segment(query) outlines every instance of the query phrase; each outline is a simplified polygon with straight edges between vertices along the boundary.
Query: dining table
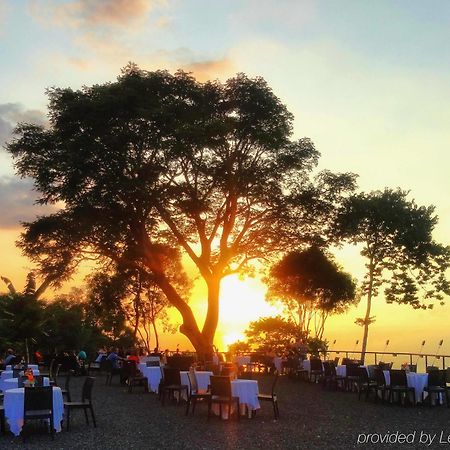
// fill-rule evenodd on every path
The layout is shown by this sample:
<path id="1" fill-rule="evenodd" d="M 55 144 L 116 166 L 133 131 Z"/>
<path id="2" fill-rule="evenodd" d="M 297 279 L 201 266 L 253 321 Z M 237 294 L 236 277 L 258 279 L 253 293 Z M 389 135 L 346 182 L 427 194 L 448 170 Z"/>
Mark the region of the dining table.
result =
<path id="1" fill-rule="evenodd" d="M 14 372 L 11 370 L 5 370 L 1 373 L 0 378 L 0 390 L 3 391 L 4 391 L 4 386 L 5 380 L 9 379 L 14 378 L 13 376 Z M 40 373 L 39 369 L 33 369 L 33 375 L 39 375 Z M 18 373 L 23 373 L 23 371 L 22 371 Z"/>
<path id="2" fill-rule="evenodd" d="M 17 378 L 12 378 L 4 380 L 3 387 L 4 385 L 4 391 L 6 391 L 10 389 L 18 388 L 18 383 L 19 379 Z M 46 386 L 50 386 L 50 381 L 48 377 L 44 377 L 43 380 L 43 385 Z"/>
<path id="3" fill-rule="evenodd" d="M 15 388 L 13 389 L 9 389 L 4 392 L 4 409 L 5 419 L 9 426 L 11 432 L 16 436 L 20 435 L 24 421 L 24 388 Z M 63 419 L 64 410 L 64 406 L 62 392 L 59 387 L 53 387 L 52 391 L 53 397 L 54 430 L 59 433 L 61 430 L 61 423 Z"/>

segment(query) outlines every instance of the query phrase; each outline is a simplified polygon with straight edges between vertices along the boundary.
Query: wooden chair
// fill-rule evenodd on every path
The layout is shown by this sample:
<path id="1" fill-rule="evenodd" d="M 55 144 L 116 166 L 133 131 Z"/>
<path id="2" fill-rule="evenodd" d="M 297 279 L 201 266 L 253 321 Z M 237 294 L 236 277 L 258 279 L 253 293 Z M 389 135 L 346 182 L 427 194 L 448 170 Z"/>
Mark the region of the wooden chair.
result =
<path id="1" fill-rule="evenodd" d="M 27 423 L 31 420 L 37 420 L 41 421 L 44 419 L 49 419 L 50 434 L 53 440 L 54 436 L 54 427 L 53 404 L 53 389 L 50 385 L 49 387 L 24 387 L 24 417 L 22 433 L 24 440 L 25 438 L 25 428 Z"/>
<path id="2" fill-rule="evenodd" d="M 275 370 L 274 374 L 274 378 L 271 389 L 271 393 L 270 394 L 266 394 L 262 393 L 258 394 L 258 400 L 265 401 L 269 401 L 272 403 L 274 415 L 274 419 L 276 420 L 280 419 L 279 418 L 278 399 L 275 390 L 279 376 L 279 374 L 277 370 Z M 255 413 L 255 411 L 253 411 L 253 416 Z"/>
<path id="3" fill-rule="evenodd" d="M 220 417 L 222 414 L 222 405 L 228 405 L 228 415 L 230 418 L 231 412 L 231 408 L 234 402 L 236 405 L 236 411 L 237 419 L 240 420 L 240 408 L 239 397 L 232 396 L 231 382 L 230 378 L 226 376 L 210 376 L 211 396 L 209 397 L 208 406 L 208 421 L 210 419 L 213 404 L 219 404 Z"/>
<path id="4" fill-rule="evenodd" d="M 428 381 L 427 385 L 422 393 L 422 404 L 424 404 L 425 396 L 425 392 L 427 392 L 429 396 L 429 401 L 430 407 L 432 404 L 432 396 L 434 393 L 438 399 L 442 394 L 445 394 L 445 399 L 447 407 L 450 407 L 449 400 L 449 389 L 447 385 L 447 375 L 446 370 L 433 370 L 428 373 Z"/>
<path id="5" fill-rule="evenodd" d="M 163 368 L 164 376 L 164 383 L 161 387 L 161 400 L 163 407 L 165 403 L 165 397 L 167 393 L 169 398 L 173 398 L 176 391 L 178 394 L 177 404 L 179 404 L 183 391 L 188 395 L 188 385 L 182 385 L 181 382 L 180 370 L 178 368 L 168 367 Z"/>
<path id="6" fill-rule="evenodd" d="M 144 377 L 137 368 L 135 361 L 124 361 L 122 369 L 125 373 L 122 375 L 126 378 L 128 386 L 128 392 L 131 393 L 133 386 L 144 386 L 144 392 L 149 393 L 148 386 L 148 381 L 147 377 Z"/>
<path id="7" fill-rule="evenodd" d="M 189 409 L 192 402 L 192 415 L 194 415 L 197 400 L 201 400 L 206 399 L 209 401 L 211 394 L 210 390 L 199 390 L 196 375 L 194 370 L 189 370 L 188 374 L 189 386 L 187 403 L 186 410 L 186 415 L 190 414 L 189 413 Z"/>
<path id="8" fill-rule="evenodd" d="M 76 409 L 80 409 L 84 411 L 87 426 L 89 424 L 88 409 L 91 413 L 92 419 L 94 427 L 96 427 L 96 421 L 93 408 L 92 399 L 92 390 L 95 379 L 94 377 L 86 377 L 85 381 L 82 388 L 81 402 L 64 402 L 64 408 L 66 409 L 67 431 L 70 427 L 70 411 Z"/>
<path id="9" fill-rule="evenodd" d="M 389 402 L 391 402 L 393 393 L 397 393 L 399 397 L 399 404 L 401 404 L 401 393 L 405 393 L 406 399 L 408 399 L 408 394 L 412 393 L 413 399 L 413 407 L 416 403 L 415 391 L 414 387 L 409 387 L 407 383 L 407 376 L 405 370 L 390 370 L 390 383 L 389 398 Z"/>

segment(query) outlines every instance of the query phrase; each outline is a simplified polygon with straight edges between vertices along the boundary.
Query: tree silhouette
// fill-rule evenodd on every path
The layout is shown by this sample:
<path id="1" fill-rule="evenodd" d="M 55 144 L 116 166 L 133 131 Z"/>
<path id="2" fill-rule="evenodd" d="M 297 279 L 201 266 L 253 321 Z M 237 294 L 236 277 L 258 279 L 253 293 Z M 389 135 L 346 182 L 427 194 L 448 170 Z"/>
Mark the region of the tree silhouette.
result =
<path id="1" fill-rule="evenodd" d="M 356 294 L 356 285 L 351 276 L 340 269 L 334 261 L 316 246 L 312 246 L 301 252 L 290 252 L 271 268 L 269 275 L 265 280 L 268 285 L 267 298 L 272 301 L 281 301 L 287 313 L 299 326 L 305 336 L 309 336 L 312 329 L 316 338 L 322 339 L 326 321 L 330 314 L 340 314 L 346 311 L 350 305 L 356 304 L 359 299 Z"/>
<path id="2" fill-rule="evenodd" d="M 361 255 L 368 259 L 366 265 L 367 270 L 362 288 L 367 297 L 366 317 L 357 319 L 356 323 L 364 327 L 361 359 L 364 360 L 367 345 L 369 325 L 375 320 L 371 315 L 372 299 L 378 295 L 381 286 L 385 286 L 384 294 L 387 302 L 411 305 L 415 309 L 433 307 L 432 300 L 443 301 L 443 294 L 450 295 L 450 285 L 445 276 L 445 272 L 450 265 L 450 247 L 444 247 L 433 240 L 432 233 L 438 219 L 434 214 L 434 207 L 417 206 L 414 201 L 407 201 L 408 191 L 386 189 L 382 191 L 377 191 L 352 196 L 345 201 L 337 222 L 337 235 L 354 244 L 363 244 Z"/>
<path id="3" fill-rule="evenodd" d="M 49 90 L 50 129 L 24 123 L 15 128 L 18 138 L 7 146 L 19 175 L 33 178 L 42 203 L 56 203 L 63 205 L 60 212 L 26 224 L 20 244 L 26 255 L 39 265 L 41 272 L 51 276 L 54 285 L 71 276 L 81 261 L 89 257 L 106 266 L 111 262 L 144 265 L 172 305 L 177 308 L 184 320 L 179 330 L 186 335 L 199 353 L 211 353 L 219 315 L 219 296 L 221 280 L 230 273 L 243 273 L 255 260 L 269 258 L 283 250 L 294 239 L 301 242 L 324 239 L 342 193 L 354 187 L 354 175 L 339 175 L 323 172 L 312 178 L 311 172 L 320 156 L 309 139 L 292 140 L 292 116 L 262 78 L 251 79 L 241 73 L 223 84 L 216 82 L 199 83 L 188 74 L 181 72 L 172 75 L 165 71 L 146 72 L 130 64 L 116 82 L 75 90 L 54 88 Z M 169 248 L 190 258 L 207 287 L 207 311 L 204 325 L 200 327 L 187 301 L 186 293 L 177 289 L 166 269 Z"/>

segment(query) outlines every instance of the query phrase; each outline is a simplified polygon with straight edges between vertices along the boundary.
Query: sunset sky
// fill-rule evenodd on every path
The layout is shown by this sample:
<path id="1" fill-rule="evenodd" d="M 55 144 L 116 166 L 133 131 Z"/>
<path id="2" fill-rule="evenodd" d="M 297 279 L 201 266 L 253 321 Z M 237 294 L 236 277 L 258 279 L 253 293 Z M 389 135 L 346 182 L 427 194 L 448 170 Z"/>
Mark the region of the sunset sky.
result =
<path id="1" fill-rule="evenodd" d="M 434 204 L 440 220 L 435 233 L 436 240 L 450 244 L 449 162 L 450 130 L 450 2 L 443 0 L 333 0 L 231 0 L 222 2 L 183 0 L 0 0 L 0 144 L 10 139 L 12 129 L 18 121 L 46 123 L 46 88 L 53 86 L 74 88 L 114 80 L 129 60 L 146 69 L 190 70 L 200 80 L 219 78 L 223 81 L 238 72 L 263 76 L 295 117 L 295 137 L 309 136 L 321 153 L 320 167 L 336 171 L 350 171 L 358 174 L 359 189 L 366 190 L 400 187 L 409 190 L 419 204 Z M 390 339 L 389 347 L 398 351 L 417 351 L 423 338 L 428 340 L 424 350 L 434 353 L 439 339 L 444 339 L 444 349 L 450 354 L 450 298 L 444 307 L 437 306 L 431 311 L 414 311 L 405 306 L 385 305 L 382 298 L 378 298 L 372 310 L 378 321 L 370 329 L 369 350 L 383 349 L 386 340 Z M 15 178 L 11 160 L 4 150 L 0 150 L 0 272 L 21 287 L 30 264 L 13 245 L 20 231 L 19 221 L 32 219 L 40 210 L 33 205 L 34 194 L 30 190 L 31 182 Z M 248 321 L 275 312 L 264 300 L 264 287 L 258 279 L 240 281 L 236 278 L 224 281 L 222 297 L 223 313 L 217 343 L 220 348 L 240 337 Z M 354 324 L 354 319 L 363 315 L 363 302 L 344 316 L 330 319 L 325 335 L 339 347 L 354 348 L 356 339 L 361 339 L 362 329 Z M 365 265 L 354 248 L 345 248 L 337 252 L 338 260 L 348 272 L 361 280 Z M 198 283 L 194 290 L 192 302 L 201 314 L 204 290 Z M 171 346 L 188 347 L 187 341 L 178 335 L 164 341 Z"/>

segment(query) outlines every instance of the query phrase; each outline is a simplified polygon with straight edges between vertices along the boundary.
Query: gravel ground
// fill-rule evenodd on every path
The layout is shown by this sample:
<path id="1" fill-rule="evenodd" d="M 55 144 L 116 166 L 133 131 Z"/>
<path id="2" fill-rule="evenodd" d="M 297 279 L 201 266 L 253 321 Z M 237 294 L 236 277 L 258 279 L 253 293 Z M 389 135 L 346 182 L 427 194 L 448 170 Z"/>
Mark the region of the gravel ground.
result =
<path id="1" fill-rule="evenodd" d="M 432 407 L 402 407 L 358 400 L 356 394 L 324 390 L 320 386 L 281 377 L 278 388 L 280 411 L 280 420 L 274 422 L 271 403 L 264 403 L 254 419 L 242 418 L 240 422 L 233 420 L 227 421 L 214 418 L 207 422 L 205 405 L 198 404 L 195 415 L 185 416 L 184 404 L 177 406 L 169 402 L 162 408 L 155 394 L 144 394 L 142 388 L 135 388 L 130 395 L 123 386 L 116 385 L 105 387 L 103 377 L 97 377 L 94 389 L 94 405 L 99 427 L 86 426 L 83 413 L 76 410 L 72 415 L 70 432 L 65 431 L 56 434 L 54 442 L 46 433 L 37 431 L 29 437 L 25 443 L 9 434 L 0 438 L 0 448 L 59 449 L 226 449 L 339 449 L 362 448 L 450 448 L 450 443 L 439 443 L 440 434 L 445 441 L 450 433 L 450 409 L 444 406 Z M 367 433 L 382 435 L 396 433 L 416 433 L 408 438 L 414 440 L 414 444 L 358 444 L 358 436 L 361 441 Z M 81 390 L 82 378 L 74 378 L 72 385 L 72 396 L 75 401 Z M 261 392 L 268 392 L 270 388 L 270 378 L 262 375 L 259 382 Z M 424 433 L 437 434 L 433 444 L 428 446 L 420 441 L 421 434 L 424 442 Z"/>

